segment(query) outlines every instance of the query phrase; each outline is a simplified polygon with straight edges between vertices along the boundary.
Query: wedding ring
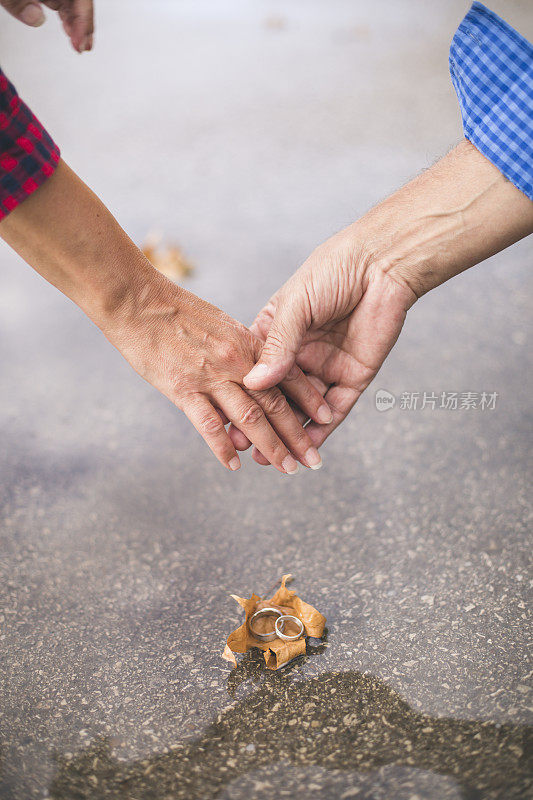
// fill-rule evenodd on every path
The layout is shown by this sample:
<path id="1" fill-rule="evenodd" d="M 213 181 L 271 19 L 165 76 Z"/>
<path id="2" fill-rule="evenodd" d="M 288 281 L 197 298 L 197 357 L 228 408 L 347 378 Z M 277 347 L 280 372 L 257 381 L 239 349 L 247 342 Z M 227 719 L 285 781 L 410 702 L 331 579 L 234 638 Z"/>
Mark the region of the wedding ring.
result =
<path id="1" fill-rule="evenodd" d="M 278 609 L 271 607 L 265 607 L 255 612 L 249 620 L 248 627 L 253 636 L 262 641 L 268 642 L 278 638 L 279 634 L 277 627 L 277 623 L 282 616 L 282 612 Z M 253 621 L 263 616 L 270 616 L 276 614 L 278 618 L 275 624 L 275 630 L 264 633 L 260 633 L 255 630 L 253 626 Z M 283 631 L 284 624 L 283 622 L 281 628 Z"/>
<path id="2" fill-rule="evenodd" d="M 298 617 L 291 615 L 280 615 L 275 622 L 275 632 L 280 639 L 287 641 L 293 641 L 300 638 L 304 631 L 304 626 L 302 621 Z M 299 625 L 300 629 L 297 634 L 289 635 L 283 633 L 283 629 L 285 621 L 289 621 L 297 623 Z"/>

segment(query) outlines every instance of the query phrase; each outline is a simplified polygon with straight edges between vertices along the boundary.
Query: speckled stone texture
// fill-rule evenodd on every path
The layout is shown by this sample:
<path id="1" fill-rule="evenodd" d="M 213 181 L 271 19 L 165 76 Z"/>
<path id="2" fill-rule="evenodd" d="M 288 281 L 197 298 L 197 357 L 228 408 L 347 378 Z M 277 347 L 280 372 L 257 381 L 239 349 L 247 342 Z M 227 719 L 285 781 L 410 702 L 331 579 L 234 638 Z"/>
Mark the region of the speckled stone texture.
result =
<path id="1" fill-rule="evenodd" d="M 184 418 L 136 375 L 78 310 L 4 247 L 0 251 L 0 795 L 3 800 L 67 800 L 304 797 L 319 800 L 512 800 L 533 797 L 528 599 L 531 546 L 531 362 L 527 344 L 533 246 L 529 239 L 430 294 L 411 310 L 402 337 L 374 385 L 398 397 L 395 408 L 380 414 L 370 389 L 344 426 L 323 449 L 324 469 L 287 478 L 246 461 L 240 474 L 226 474 Z M 460 138 L 459 112 L 447 72 L 447 45 L 468 4 L 454 0 L 444 3 L 293 0 L 289 2 L 142 2 L 98 2 L 96 51 L 80 58 L 70 53 L 57 24 L 26 31 L 2 14 L 0 25 L 1 64 L 63 148 L 63 156 L 96 189 L 137 242 L 153 227 L 176 237 L 198 269 L 187 286 L 246 322 L 318 243 L 442 154 Z M 247 656 L 234 671 L 219 657 L 227 635 L 241 620 L 230 593 L 264 592 L 284 572 L 293 572 L 298 593 L 328 616 L 327 640 L 279 674 L 267 673 L 257 656 Z M 400 409 L 401 393 L 416 392 L 498 392 L 496 410 L 416 410 Z M 532 4 L 501 0 L 492 6 L 532 39 Z"/>

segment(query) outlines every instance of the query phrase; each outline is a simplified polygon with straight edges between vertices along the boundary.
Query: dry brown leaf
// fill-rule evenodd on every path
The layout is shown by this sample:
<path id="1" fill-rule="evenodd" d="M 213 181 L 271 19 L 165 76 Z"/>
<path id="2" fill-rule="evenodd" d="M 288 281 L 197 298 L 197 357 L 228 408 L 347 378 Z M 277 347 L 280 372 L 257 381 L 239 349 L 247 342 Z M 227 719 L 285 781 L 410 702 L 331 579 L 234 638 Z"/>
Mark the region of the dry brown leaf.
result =
<path id="1" fill-rule="evenodd" d="M 294 590 L 287 589 L 286 582 L 291 577 L 289 573 L 282 577 L 280 587 L 270 599 L 263 599 L 255 594 L 250 598 L 242 598 L 235 595 L 231 595 L 245 610 L 245 622 L 229 635 L 222 657 L 237 667 L 234 653 L 245 653 L 254 647 L 263 650 L 267 668 L 274 670 L 278 669 L 296 657 L 306 652 L 306 637 L 321 638 L 327 619 L 313 607 L 300 599 Z M 279 639 L 268 642 L 261 641 L 250 632 L 248 622 L 254 611 L 268 606 L 275 607 L 285 614 L 290 614 L 299 618 L 304 626 L 304 635 L 299 639 L 289 642 Z M 257 620 L 254 625 L 260 633 L 272 630 L 272 619 L 266 616 Z M 286 630 L 288 634 L 297 633 L 297 625 L 288 621 Z"/>
<path id="2" fill-rule="evenodd" d="M 264 27 L 273 30 L 279 31 L 285 29 L 287 26 L 287 19 L 280 15 L 270 15 L 264 19 L 263 23 Z"/>
<path id="3" fill-rule="evenodd" d="M 152 234 L 147 239 L 142 247 L 142 251 L 155 268 L 171 280 L 179 280 L 190 276 L 194 270 L 193 265 L 187 260 L 182 251 L 178 246 L 171 244 L 163 246 L 161 243 L 160 238 Z"/>

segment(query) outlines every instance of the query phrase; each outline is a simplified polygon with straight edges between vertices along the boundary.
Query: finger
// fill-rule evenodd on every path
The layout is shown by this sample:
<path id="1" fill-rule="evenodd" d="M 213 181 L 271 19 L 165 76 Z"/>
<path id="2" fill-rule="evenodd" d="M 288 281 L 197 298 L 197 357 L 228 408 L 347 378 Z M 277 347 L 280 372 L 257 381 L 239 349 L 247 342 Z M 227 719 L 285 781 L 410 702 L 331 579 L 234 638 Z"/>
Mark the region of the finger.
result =
<path id="1" fill-rule="evenodd" d="M 232 424 L 229 427 L 228 432 L 237 450 L 247 450 L 251 445 L 251 443 L 244 434 Z M 329 388 L 329 384 L 327 384 L 315 375 L 309 374 L 306 378 L 323 398 Z M 299 423 L 303 425 L 308 422 L 309 416 L 301 410 L 292 400 L 289 404 L 293 411 Z M 266 466 L 271 464 L 254 446 L 252 452 L 252 456 L 257 463 Z"/>
<path id="2" fill-rule="evenodd" d="M 65 31 L 71 40 L 73 47 L 80 53 L 92 49 L 94 28 L 94 17 L 93 4 L 92 0 L 62 0 L 59 9 L 59 13 Z"/>
<path id="3" fill-rule="evenodd" d="M 295 415 L 286 398 L 278 388 L 276 388 L 260 392 L 250 392 L 250 396 L 256 400 L 263 410 L 267 419 L 281 439 L 297 459 L 306 466 L 316 470 L 322 466 L 322 460 L 306 431 Z M 262 450 L 263 455 L 268 458 L 268 453 Z"/>
<path id="4" fill-rule="evenodd" d="M 252 457 L 259 465 L 264 466 L 270 466 L 270 463 L 257 448 L 254 447 L 252 451 Z"/>
<path id="5" fill-rule="evenodd" d="M 248 439 L 256 445 L 276 468 L 283 473 L 294 474 L 298 471 L 298 463 L 283 442 L 278 436 L 267 419 L 261 405 L 248 394 L 235 384 L 228 384 L 217 393 L 216 402 L 235 426 L 246 435 Z"/>
<path id="6" fill-rule="evenodd" d="M 207 398 L 202 395 L 196 395 L 193 399 L 183 406 L 184 411 L 191 422 L 206 442 L 214 454 L 225 467 L 233 471 L 238 470 L 240 466 L 240 460 L 220 416 Z"/>
<path id="7" fill-rule="evenodd" d="M 4 0 L 1 4 L 5 9 L 17 19 L 25 24 L 33 27 L 37 27 L 43 24 L 45 20 L 45 16 L 40 3 L 35 0 Z"/>
<path id="8" fill-rule="evenodd" d="M 309 421 L 309 417 L 292 403 L 289 404 L 298 422 L 303 426 Z M 260 466 L 270 466 L 270 463 L 260 451 L 254 446 L 252 450 L 252 457 Z M 232 433 L 233 430 L 236 431 L 234 427 L 230 425 L 230 435 L 235 443 Z"/>
<path id="9" fill-rule="evenodd" d="M 236 428 L 233 424 L 229 424 L 228 433 L 236 449 L 236 450 L 243 451 L 247 450 L 251 445 L 250 440 L 246 437 L 244 433 Z"/>
<path id="10" fill-rule="evenodd" d="M 295 363 L 280 386 L 284 394 L 291 398 L 301 411 L 305 413 L 307 417 L 320 424 L 327 424 L 333 422 L 333 415 L 327 404 L 324 400 L 323 394 L 315 387 L 313 383 Z"/>
<path id="11" fill-rule="evenodd" d="M 236 449 L 236 450 L 243 451 L 248 449 L 252 444 L 246 436 L 232 424 L 229 425 L 228 432 Z M 298 408 L 295 403 L 288 403 L 292 409 L 295 416 L 299 423 L 303 426 L 309 420 L 309 416 Z M 263 461 L 258 461 L 258 463 L 263 463 L 269 466 L 270 462 L 262 456 Z M 325 385 L 324 394 L 327 388 L 328 387 Z M 253 452 L 258 452 L 255 447 Z"/>
<path id="12" fill-rule="evenodd" d="M 308 375 L 307 377 L 321 396 L 325 395 L 329 387 L 330 386 L 315 375 Z M 307 415 L 302 412 L 293 402 L 289 403 L 299 423 L 303 425 L 307 423 L 309 419 Z M 261 452 L 255 447 L 252 450 L 252 456 L 255 461 L 262 466 L 269 466 L 270 464 Z M 230 426 L 230 435 L 233 428 L 233 426 Z"/>
<path id="13" fill-rule="evenodd" d="M 242 431 L 237 428 L 231 423 L 228 429 L 228 433 L 237 451 L 246 451 L 252 444 Z M 293 403 L 289 403 L 294 413 L 300 424 L 304 425 L 309 419 L 308 415 L 301 412 Z M 265 465 L 270 465 L 270 461 L 265 460 Z"/>
<path id="14" fill-rule="evenodd" d="M 362 391 L 350 387 L 332 386 L 326 394 L 325 398 L 328 402 L 333 414 L 333 421 L 327 425 L 318 425 L 313 422 L 306 426 L 306 430 L 315 447 L 320 447 L 328 437 L 346 417 L 355 404 L 362 393 Z"/>
<path id="15" fill-rule="evenodd" d="M 303 426 L 309 421 L 308 415 L 304 413 L 291 402 L 289 404 L 298 422 Z M 252 450 L 252 457 L 260 466 L 270 466 L 270 463 L 260 451 L 254 446 Z M 235 439 L 233 438 L 232 431 L 238 430 L 231 426 L 229 432 L 232 439 L 235 444 Z M 250 442 L 248 446 L 250 446 Z"/>
<path id="16" fill-rule="evenodd" d="M 258 361 L 252 369 L 244 378 L 243 382 L 247 388 L 255 390 L 263 390 L 273 387 L 285 378 L 294 364 L 298 352 L 307 329 L 311 321 L 311 312 L 308 295 L 303 289 L 295 287 L 301 285 L 288 283 L 286 287 L 277 297 L 275 310 L 272 322 Z"/>
<path id="17" fill-rule="evenodd" d="M 298 422 L 303 426 L 309 421 L 309 417 L 291 402 L 289 404 Z M 252 450 L 252 457 L 260 466 L 270 466 L 270 463 L 260 451 L 254 446 Z M 231 425 L 229 432 L 235 444 L 235 441 L 232 432 L 237 430 Z M 250 446 L 251 442 L 247 445 Z M 242 449 L 237 447 L 236 449 Z"/>

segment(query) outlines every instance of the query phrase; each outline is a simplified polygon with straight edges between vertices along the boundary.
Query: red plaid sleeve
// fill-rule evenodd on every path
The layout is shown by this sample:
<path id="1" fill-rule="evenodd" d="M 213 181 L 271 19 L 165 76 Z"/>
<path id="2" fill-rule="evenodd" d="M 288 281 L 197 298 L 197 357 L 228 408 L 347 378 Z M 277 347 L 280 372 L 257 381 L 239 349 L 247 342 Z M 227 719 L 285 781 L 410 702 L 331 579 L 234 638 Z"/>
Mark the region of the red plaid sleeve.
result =
<path id="1" fill-rule="evenodd" d="M 0 69 L 0 220 L 31 194 L 54 172 L 60 157 L 59 149 L 38 120 L 18 95 L 14 87 Z"/>

